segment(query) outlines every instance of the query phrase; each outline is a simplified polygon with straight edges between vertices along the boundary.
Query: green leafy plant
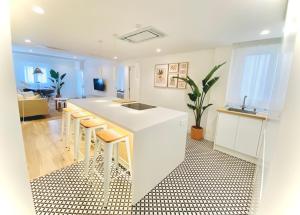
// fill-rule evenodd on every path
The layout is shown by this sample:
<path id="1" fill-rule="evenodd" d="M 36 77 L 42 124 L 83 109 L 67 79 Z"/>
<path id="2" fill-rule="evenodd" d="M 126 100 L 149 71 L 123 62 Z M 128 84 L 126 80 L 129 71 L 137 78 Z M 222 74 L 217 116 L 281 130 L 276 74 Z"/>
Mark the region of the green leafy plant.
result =
<path id="1" fill-rule="evenodd" d="M 50 76 L 52 77 L 48 78 L 52 81 L 53 85 L 51 86 L 56 92 L 56 97 L 61 97 L 61 89 L 65 83 L 64 81 L 63 81 L 66 75 L 66 73 L 65 73 L 61 75 L 59 74 L 61 73 L 54 71 L 56 70 L 51 69 L 50 72 Z"/>
<path id="2" fill-rule="evenodd" d="M 215 72 L 222 66 L 227 62 L 214 66 L 213 68 L 202 81 L 202 82 L 201 86 L 197 86 L 197 85 L 188 75 L 187 78 L 177 77 L 173 77 L 179 79 L 183 81 L 189 85 L 191 89 L 191 93 L 188 93 L 189 99 L 193 102 L 187 104 L 188 107 L 193 110 L 196 125 L 194 125 L 198 128 L 202 128 L 201 125 L 201 121 L 203 114 L 212 104 L 205 104 L 205 99 L 208 92 L 211 88 L 219 79 L 219 77 L 214 77 Z"/>

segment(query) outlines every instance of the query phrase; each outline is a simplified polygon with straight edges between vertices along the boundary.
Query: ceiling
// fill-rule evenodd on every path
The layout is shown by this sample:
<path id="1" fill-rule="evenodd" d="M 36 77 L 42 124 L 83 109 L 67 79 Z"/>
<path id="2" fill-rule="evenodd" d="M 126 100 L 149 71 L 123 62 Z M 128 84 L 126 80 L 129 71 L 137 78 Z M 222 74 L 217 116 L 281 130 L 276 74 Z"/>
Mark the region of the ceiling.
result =
<path id="1" fill-rule="evenodd" d="M 103 57 L 111 59 L 115 56 L 120 60 L 190 51 L 221 46 L 239 42 L 270 38 L 281 37 L 287 0 L 87 0 L 12 0 L 11 7 L 12 36 L 14 44 L 42 48 L 49 47 L 61 49 L 71 53 Z M 117 35 L 125 34 L 138 28 L 152 26 L 167 35 L 162 38 L 136 44 L 131 43 L 117 39 Z M 41 15 L 32 12 L 32 5 L 37 5 L 45 9 L 45 14 Z M 265 29 L 270 30 L 270 34 L 261 36 L 260 32 Z M 33 42 L 28 45 L 23 40 L 29 39 Z M 161 53 L 156 53 L 157 48 L 162 49 Z"/>

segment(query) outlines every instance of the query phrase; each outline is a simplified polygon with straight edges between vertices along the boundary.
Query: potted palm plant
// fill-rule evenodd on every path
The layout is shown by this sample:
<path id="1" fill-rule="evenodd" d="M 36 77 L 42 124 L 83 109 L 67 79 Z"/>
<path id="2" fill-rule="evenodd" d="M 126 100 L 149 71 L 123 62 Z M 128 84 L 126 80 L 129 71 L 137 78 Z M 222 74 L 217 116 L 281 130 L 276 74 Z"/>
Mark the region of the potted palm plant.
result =
<path id="1" fill-rule="evenodd" d="M 206 104 L 206 103 L 205 99 L 208 92 L 211 88 L 219 79 L 219 77 L 214 77 L 215 72 L 222 66 L 227 62 L 214 66 L 213 68 L 202 81 L 202 82 L 201 86 L 197 86 L 197 85 L 188 75 L 186 78 L 180 77 L 175 77 L 187 83 L 191 89 L 191 92 L 187 94 L 192 103 L 188 103 L 187 106 L 193 111 L 195 119 L 195 125 L 191 127 L 191 135 L 192 139 L 200 140 L 204 137 L 203 133 L 203 129 L 201 126 L 201 121 L 203 114 L 207 108 L 211 106 L 213 104 Z"/>
<path id="2" fill-rule="evenodd" d="M 56 92 L 56 98 L 60 98 L 61 96 L 61 89 L 65 83 L 63 80 L 65 78 L 66 74 L 67 73 L 65 73 L 61 75 L 59 74 L 61 73 L 54 71 L 56 70 L 51 69 L 50 72 L 50 76 L 52 77 L 48 78 L 52 81 L 53 85 L 51 86 Z"/>

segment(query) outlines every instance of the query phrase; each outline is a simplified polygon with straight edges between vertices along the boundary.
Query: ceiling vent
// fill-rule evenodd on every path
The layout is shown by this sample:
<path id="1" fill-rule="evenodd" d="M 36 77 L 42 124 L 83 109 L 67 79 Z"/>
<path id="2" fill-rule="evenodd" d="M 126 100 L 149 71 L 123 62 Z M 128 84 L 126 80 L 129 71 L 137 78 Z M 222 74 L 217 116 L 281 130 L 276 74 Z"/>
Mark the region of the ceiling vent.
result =
<path id="1" fill-rule="evenodd" d="M 147 28 L 142 28 L 137 30 L 123 35 L 119 37 L 119 39 L 130 42 L 131 43 L 138 43 L 154 39 L 160 38 L 165 36 L 164 34 L 152 27 L 145 27 Z"/>

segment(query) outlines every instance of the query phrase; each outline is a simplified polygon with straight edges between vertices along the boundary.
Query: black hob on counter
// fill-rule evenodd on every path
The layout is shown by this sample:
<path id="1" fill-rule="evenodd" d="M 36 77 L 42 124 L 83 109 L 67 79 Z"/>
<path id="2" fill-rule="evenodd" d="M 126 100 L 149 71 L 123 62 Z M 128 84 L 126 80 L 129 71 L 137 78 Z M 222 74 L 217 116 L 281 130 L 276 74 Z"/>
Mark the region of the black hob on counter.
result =
<path id="1" fill-rule="evenodd" d="M 156 108 L 156 106 L 153 106 L 145 104 L 139 103 L 132 103 L 128 104 L 123 104 L 122 106 L 133 109 L 138 110 L 144 110 L 154 108 Z"/>

